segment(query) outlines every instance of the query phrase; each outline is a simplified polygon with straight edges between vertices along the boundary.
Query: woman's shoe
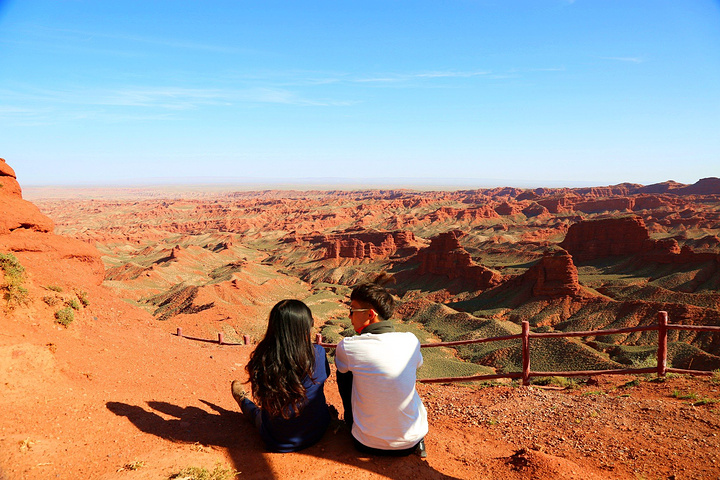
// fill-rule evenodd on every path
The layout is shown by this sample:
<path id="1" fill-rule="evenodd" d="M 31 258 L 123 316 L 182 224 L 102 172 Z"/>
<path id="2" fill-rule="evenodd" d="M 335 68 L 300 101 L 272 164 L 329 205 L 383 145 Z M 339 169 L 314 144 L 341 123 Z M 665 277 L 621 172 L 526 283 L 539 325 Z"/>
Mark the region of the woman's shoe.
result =
<path id="1" fill-rule="evenodd" d="M 233 380 L 231 384 L 231 392 L 233 397 L 240 407 L 242 405 L 242 401 L 247 398 L 247 394 L 243 388 L 242 383 L 238 380 Z"/>

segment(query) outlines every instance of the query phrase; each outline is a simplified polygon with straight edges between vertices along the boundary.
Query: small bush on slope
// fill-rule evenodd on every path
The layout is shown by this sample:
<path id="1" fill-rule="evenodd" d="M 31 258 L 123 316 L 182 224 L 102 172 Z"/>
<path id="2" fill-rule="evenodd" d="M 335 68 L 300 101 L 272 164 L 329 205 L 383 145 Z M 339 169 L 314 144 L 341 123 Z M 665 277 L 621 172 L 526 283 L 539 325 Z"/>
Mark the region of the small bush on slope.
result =
<path id="1" fill-rule="evenodd" d="M 3 288 L 5 292 L 3 297 L 7 302 L 9 308 L 12 308 L 23 303 L 27 300 L 28 293 L 27 289 L 22 286 L 25 280 L 25 269 L 18 261 L 16 257 L 11 253 L 5 254 L 0 253 L 0 267 L 4 272 L 4 277 L 6 285 Z"/>
<path id="2" fill-rule="evenodd" d="M 71 307 L 66 307 L 59 310 L 55 313 L 56 322 L 66 327 L 74 320 L 74 313 Z"/>
<path id="3" fill-rule="evenodd" d="M 241 473 L 228 468 L 224 467 L 219 463 L 215 465 L 214 470 L 210 471 L 203 467 L 187 467 L 180 471 L 180 472 L 169 477 L 172 480 L 229 480 L 237 477 Z"/>

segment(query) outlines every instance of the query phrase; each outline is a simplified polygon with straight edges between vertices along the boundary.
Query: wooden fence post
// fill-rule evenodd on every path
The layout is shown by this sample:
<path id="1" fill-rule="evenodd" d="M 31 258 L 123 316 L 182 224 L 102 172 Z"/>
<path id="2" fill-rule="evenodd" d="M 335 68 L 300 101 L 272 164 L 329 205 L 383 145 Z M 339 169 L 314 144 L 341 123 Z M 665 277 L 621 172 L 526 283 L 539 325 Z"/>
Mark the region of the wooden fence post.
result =
<path id="1" fill-rule="evenodd" d="M 177 327 L 177 335 L 178 337 L 182 337 L 183 336 L 182 332 L 182 328 L 181 327 Z"/>
<path id="2" fill-rule="evenodd" d="M 522 365 L 523 369 L 522 374 L 522 384 L 525 386 L 529 385 L 530 371 L 530 361 L 529 338 L 529 333 L 530 329 L 528 321 L 522 321 Z"/>
<path id="3" fill-rule="evenodd" d="M 665 311 L 659 311 L 657 316 L 658 320 L 658 339 L 657 362 L 657 375 L 661 377 L 665 376 L 667 365 L 667 335 L 668 313 Z"/>
<path id="4" fill-rule="evenodd" d="M 318 344 L 322 343 L 322 335 L 319 333 L 317 333 L 315 339 L 315 343 Z"/>
<path id="5" fill-rule="evenodd" d="M 218 342 L 221 346 L 224 342 L 224 338 L 223 333 L 219 332 L 218 335 Z"/>
<path id="6" fill-rule="evenodd" d="M 245 345 L 249 345 L 251 342 L 251 337 L 248 335 L 243 335 L 243 341 Z"/>

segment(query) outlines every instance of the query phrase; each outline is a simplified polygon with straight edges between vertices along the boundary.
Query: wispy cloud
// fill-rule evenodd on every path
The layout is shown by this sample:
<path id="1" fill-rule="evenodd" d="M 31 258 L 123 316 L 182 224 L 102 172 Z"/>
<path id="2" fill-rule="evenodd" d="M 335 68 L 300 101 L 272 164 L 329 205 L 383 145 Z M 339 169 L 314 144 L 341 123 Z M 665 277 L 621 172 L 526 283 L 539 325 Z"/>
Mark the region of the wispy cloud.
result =
<path id="1" fill-rule="evenodd" d="M 490 74 L 490 72 L 486 71 L 465 72 L 449 71 L 433 71 L 435 72 L 420 73 L 412 75 L 413 77 L 418 78 L 467 78 L 481 76 L 485 76 Z"/>
<path id="2" fill-rule="evenodd" d="M 0 89 L 0 122 L 9 125 L 34 124 L 54 124 L 66 121 L 84 121 L 91 119 L 99 121 L 118 122 L 133 120 L 168 120 L 185 118 L 185 112 L 230 109 L 244 106 L 271 105 L 300 107 L 341 108 L 365 103 L 361 85 L 395 88 L 461 88 L 473 79 L 503 80 L 518 77 L 530 72 L 517 70 L 496 73 L 483 70 L 437 70 L 397 72 L 363 76 L 344 72 L 326 72 L 297 70 L 285 71 L 270 71 L 249 73 L 232 71 L 206 78 L 180 73 L 169 79 L 164 85 L 137 76 L 132 84 L 118 82 L 114 85 L 92 86 L 79 83 L 38 87 L 32 84 L 20 84 Z M 533 71 L 554 71 L 563 69 L 549 68 Z"/>
<path id="3" fill-rule="evenodd" d="M 175 110 L 184 110 L 196 108 L 203 105 L 227 105 L 229 93 L 214 89 L 200 89 L 173 87 L 131 87 L 114 90 L 96 92 L 95 96 L 90 98 L 89 102 L 98 105 L 133 107 L 148 107 Z"/>
<path id="4" fill-rule="evenodd" d="M 642 63 L 646 60 L 640 57 L 599 57 L 600 59 L 612 61 L 626 62 L 635 63 Z"/>
<path id="5" fill-rule="evenodd" d="M 567 71 L 566 67 L 562 66 L 560 67 L 536 68 L 532 68 L 524 70 L 519 70 L 521 71 L 534 72 L 562 72 Z"/>
<path id="6" fill-rule="evenodd" d="M 23 37 L 47 41 L 51 44 L 57 44 L 59 40 L 62 45 L 74 45 L 91 44 L 99 40 L 108 40 L 157 46 L 180 49 L 232 54 L 265 53 L 257 50 L 209 43 L 131 34 L 84 30 L 53 28 L 40 25 L 31 25 L 21 31 Z"/>
<path id="7" fill-rule="evenodd" d="M 449 71 L 428 71 L 430 72 L 408 73 L 396 73 L 377 76 L 359 77 L 350 80 L 356 83 L 392 83 L 405 82 L 420 79 L 438 79 L 467 78 L 483 76 L 487 76 L 492 73 L 488 71 L 473 71 L 469 72 Z"/>
<path id="8" fill-rule="evenodd" d="M 151 120 L 179 118 L 183 111 L 191 111 L 206 108 L 229 108 L 250 104 L 272 104 L 305 107 L 347 107 L 357 102 L 307 97 L 293 90 L 268 87 L 252 87 L 236 89 L 213 88 L 209 89 L 168 86 L 128 86 L 108 89 L 69 88 L 45 89 L 21 88 L 0 90 L 0 123 L 8 123 L 16 126 L 25 125 L 53 124 L 65 121 L 75 121 L 93 119 L 102 121 Z"/>
<path id="9" fill-rule="evenodd" d="M 313 99 L 304 97 L 292 91 L 284 89 L 264 87 L 266 88 L 257 88 L 244 90 L 235 92 L 230 98 L 242 102 L 271 103 L 301 106 L 332 106 L 336 107 L 347 106 L 357 103 L 350 101 L 341 101 L 326 99 Z"/>
<path id="10" fill-rule="evenodd" d="M 385 76 L 381 77 L 372 77 L 356 78 L 350 81 L 357 83 L 394 83 L 401 82 L 408 79 L 407 78 L 398 76 L 393 77 L 389 76 Z"/>

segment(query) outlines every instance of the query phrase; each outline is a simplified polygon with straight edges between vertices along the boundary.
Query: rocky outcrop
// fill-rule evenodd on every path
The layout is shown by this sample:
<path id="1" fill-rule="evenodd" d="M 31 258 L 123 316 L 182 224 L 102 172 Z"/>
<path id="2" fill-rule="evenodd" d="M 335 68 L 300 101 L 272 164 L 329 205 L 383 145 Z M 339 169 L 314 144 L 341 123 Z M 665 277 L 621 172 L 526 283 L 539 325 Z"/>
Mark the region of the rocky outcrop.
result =
<path id="1" fill-rule="evenodd" d="M 634 205 L 634 199 L 630 197 L 613 197 L 615 198 L 596 199 L 575 203 L 573 207 L 575 211 L 578 211 L 586 213 L 594 213 L 608 211 L 628 211 L 633 209 Z"/>
<path id="2" fill-rule="evenodd" d="M 183 248 L 178 245 L 177 245 L 173 247 L 169 256 L 169 261 L 175 261 L 179 259 L 182 254 L 182 249 Z"/>
<path id="3" fill-rule="evenodd" d="M 566 250 L 578 261 L 587 261 L 610 256 L 630 255 L 641 252 L 645 244 L 649 239 L 649 234 L 642 218 L 635 216 L 629 217 L 584 221 L 571 225 L 565 237 L 560 246 Z"/>
<path id="4" fill-rule="evenodd" d="M 623 184 L 601 187 L 582 187 L 573 189 L 574 193 L 583 197 L 589 197 L 598 198 L 603 197 L 626 196 L 631 194 L 642 185 L 629 183 L 621 183 Z"/>
<path id="5" fill-rule="evenodd" d="M 570 212 L 574 210 L 573 206 L 575 202 L 575 197 L 560 196 L 558 197 L 545 198 L 536 200 L 536 203 L 546 208 L 550 213 L 554 214 Z"/>
<path id="6" fill-rule="evenodd" d="M 495 212 L 500 215 L 505 216 L 515 215 L 523 212 L 523 205 L 515 203 L 512 204 L 508 202 L 503 202 L 495 207 Z"/>
<path id="7" fill-rule="evenodd" d="M 643 219 L 637 216 L 581 221 L 570 226 L 564 240 L 559 245 L 568 251 L 576 261 L 583 262 L 613 256 L 635 255 L 640 253 L 663 254 L 673 254 L 680 253 L 680 249 L 676 241 L 672 239 L 658 240 L 651 240 Z"/>
<path id="8" fill-rule="evenodd" d="M 97 285 L 101 283 L 104 277 L 104 268 L 98 251 L 90 245 L 79 240 L 52 234 L 54 227 L 52 220 L 41 213 L 35 205 L 23 199 L 21 191 L 13 170 L 4 160 L 0 158 L 0 252 L 15 254 L 27 271 L 32 273 L 34 280 L 46 284 L 62 284 L 68 282 L 78 285 L 88 282 Z"/>
<path id="9" fill-rule="evenodd" d="M 695 184 L 686 186 L 673 190 L 672 193 L 683 195 L 720 195 L 720 178 L 714 177 L 710 177 L 708 178 L 700 179 Z"/>
<path id="10" fill-rule="evenodd" d="M 686 186 L 686 185 L 670 180 L 668 181 L 639 187 L 636 191 L 636 193 L 640 193 L 653 194 L 670 192 L 679 188 Z"/>
<path id="11" fill-rule="evenodd" d="M 459 240 L 464 234 L 458 230 L 454 230 L 439 235 L 431 239 L 430 245 L 417 253 L 416 258 L 420 263 L 417 271 L 417 275 L 437 275 L 446 276 L 449 280 L 461 279 L 469 286 L 476 290 L 485 290 L 501 283 L 502 275 L 495 271 L 473 262 L 469 253 L 460 245 Z"/>
<path id="12" fill-rule="evenodd" d="M 553 297 L 578 295 L 582 290 L 578 281 L 578 273 L 571 256 L 567 251 L 561 249 L 554 252 L 549 252 L 544 255 L 538 264 L 534 266 L 524 275 L 535 282 L 532 291 L 534 296 L 546 296 Z"/>
<path id="13" fill-rule="evenodd" d="M 477 207 L 473 208 L 459 210 L 455 216 L 457 220 L 470 222 L 492 218 L 498 218 L 498 216 L 494 209 L 490 206 L 486 205 L 486 206 Z"/>
<path id="14" fill-rule="evenodd" d="M 442 222 L 453 220 L 467 221 L 469 222 L 494 218 L 500 218 L 492 206 L 486 205 L 464 209 L 460 209 L 449 207 L 442 207 L 422 217 L 421 220 L 429 221 L 433 223 Z"/>
<path id="15" fill-rule="evenodd" d="M 631 208 L 635 211 L 656 209 L 659 208 L 672 205 L 668 198 L 663 197 L 656 195 L 640 195 L 634 198 L 634 206 Z"/>
<path id="16" fill-rule="evenodd" d="M 156 318 L 162 321 L 181 314 L 195 314 L 214 307 L 214 302 L 203 304 L 194 303 L 199 291 L 199 286 L 187 285 L 181 283 L 174 286 L 168 291 L 149 298 L 148 303 L 157 307 L 153 313 Z"/>
<path id="17" fill-rule="evenodd" d="M 397 231 L 393 232 L 366 232 L 348 233 L 329 236 L 324 238 L 325 250 L 325 259 L 339 259 L 343 258 L 354 259 L 368 259 L 387 258 L 394 255 L 407 256 L 414 254 L 419 250 L 421 245 L 416 239 L 413 233 L 408 231 Z"/>
<path id="18" fill-rule="evenodd" d="M 21 198 L 21 189 L 19 184 L 16 179 L 16 175 L 13 169 L 6 163 L 5 159 L 0 158 L 0 196 L 4 197 L 5 196 Z"/>
<path id="19" fill-rule="evenodd" d="M 0 235 L 0 251 L 14 253 L 36 281 L 45 285 L 52 284 L 68 284 L 81 285 L 87 283 L 97 285 L 102 283 L 105 273 L 100 254 L 95 247 L 76 239 L 44 232 L 22 229 L 17 229 L 6 235 Z"/>
<path id="20" fill-rule="evenodd" d="M 9 233 L 17 229 L 25 229 L 42 232 L 51 232 L 54 228 L 54 224 L 51 219 L 41 213 L 39 209 L 31 203 L 22 199 L 21 189 L 17 181 L 14 170 L 6 163 L 4 159 L 0 158 L 0 235 Z"/>
<path id="21" fill-rule="evenodd" d="M 532 202 L 521 211 L 528 218 L 532 217 L 549 216 L 549 212 L 547 208 L 540 205 L 538 203 Z"/>
<path id="22" fill-rule="evenodd" d="M 666 249 L 657 248 L 653 251 L 648 253 L 643 256 L 643 260 L 664 264 L 686 265 L 713 262 L 716 266 L 720 268 L 720 254 L 708 252 L 696 252 L 690 245 L 684 245 L 681 249 L 674 239 L 663 240 Z"/>

